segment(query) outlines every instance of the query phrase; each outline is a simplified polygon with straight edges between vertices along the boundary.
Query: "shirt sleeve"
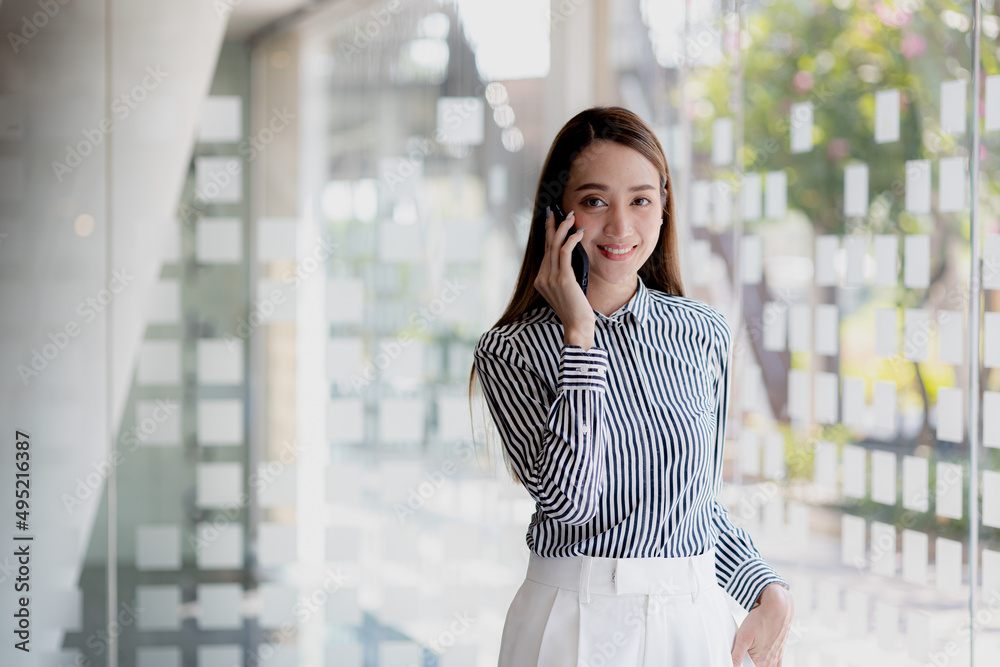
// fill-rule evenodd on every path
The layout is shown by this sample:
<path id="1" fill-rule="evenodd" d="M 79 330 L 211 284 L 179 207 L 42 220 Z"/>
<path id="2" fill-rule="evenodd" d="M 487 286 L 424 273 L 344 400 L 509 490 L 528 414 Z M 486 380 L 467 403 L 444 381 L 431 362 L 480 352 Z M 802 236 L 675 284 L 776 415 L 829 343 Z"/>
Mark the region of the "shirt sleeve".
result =
<path id="1" fill-rule="evenodd" d="M 595 346 L 586 351 L 580 346 L 566 345 L 561 349 L 555 395 L 550 386 L 514 347 L 507 338 L 491 330 L 484 334 L 474 352 L 475 365 L 489 409 L 496 424 L 513 469 L 541 510 L 556 521 L 581 526 L 595 518 L 605 483 L 605 452 L 609 436 L 605 415 L 607 400 L 608 351 Z"/>
<path id="2" fill-rule="evenodd" d="M 715 340 L 713 353 L 715 366 L 719 371 L 716 417 L 715 477 L 712 522 L 719 536 L 716 546 L 716 573 L 719 584 L 746 610 L 752 609 L 760 594 L 768 584 L 776 582 L 789 589 L 788 583 L 773 570 L 762 558 L 747 531 L 734 525 L 728 511 L 718 499 L 722 481 L 722 464 L 731 377 L 731 352 L 732 334 L 731 329 L 720 314 L 721 326 Z"/>

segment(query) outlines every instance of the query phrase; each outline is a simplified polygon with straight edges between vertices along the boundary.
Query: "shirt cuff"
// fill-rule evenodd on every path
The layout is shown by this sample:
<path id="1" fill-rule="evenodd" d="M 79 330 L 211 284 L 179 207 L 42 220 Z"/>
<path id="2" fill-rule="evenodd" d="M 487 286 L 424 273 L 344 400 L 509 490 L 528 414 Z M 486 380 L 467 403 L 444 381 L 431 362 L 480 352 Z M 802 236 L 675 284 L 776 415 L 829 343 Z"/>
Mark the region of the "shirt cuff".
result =
<path id="1" fill-rule="evenodd" d="M 583 388 L 608 389 L 607 376 L 609 368 L 609 352 L 605 349 L 595 346 L 585 351 L 581 346 L 565 344 L 562 349 L 559 363 L 557 391 L 570 388 Z"/>
<path id="2" fill-rule="evenodd" d="M 765 587 L 771 583 L 778 583 L 790 590 L 789 584 L 782 578 L 761 558 L 750 560 L 740 566 L 733 575 L 725 589 L 741 606 L 748 611 L 752 609 Z"/>

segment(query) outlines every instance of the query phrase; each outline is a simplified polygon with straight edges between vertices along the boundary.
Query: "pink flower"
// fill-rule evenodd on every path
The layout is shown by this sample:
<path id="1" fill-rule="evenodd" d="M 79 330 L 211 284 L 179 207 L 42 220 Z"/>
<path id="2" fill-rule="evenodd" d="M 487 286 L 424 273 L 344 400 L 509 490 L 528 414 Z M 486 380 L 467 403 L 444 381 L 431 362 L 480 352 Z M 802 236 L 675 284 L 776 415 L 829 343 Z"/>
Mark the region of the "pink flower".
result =
<path id="1" fill-rule="evenodd" d="M 847 156 L 850 152 L 849 144 L 846 139 L 840 138 L 833 138 L 828 142 L 827 147 L 828 158 L 832 161 L 837 161 Z"/>
<path id="2" fill-rule="evenodd" d="M 808 72 L 799 70 L 793 77 L 792 84 L 797 92 L 805 92 L 811 89 L 814 84 L 814 78 L 812 74 Z"/>
<path id="3" fill-rule="evenodd" d="M 740 35 L 738 31 L 732 30 L 727 30 L 725 37 L 726 49 L 729 53 L 733 53 L 739 51 L 739 39 Z"/>
<path id="4" fill-rule="evenodd" d="M 922 55 L 926 50 L 926 41 L 920 34 L 914 33 L 908 33 L 902 39 L 900 45 L 900 51 L 904 58 L 911 59 Z"/>

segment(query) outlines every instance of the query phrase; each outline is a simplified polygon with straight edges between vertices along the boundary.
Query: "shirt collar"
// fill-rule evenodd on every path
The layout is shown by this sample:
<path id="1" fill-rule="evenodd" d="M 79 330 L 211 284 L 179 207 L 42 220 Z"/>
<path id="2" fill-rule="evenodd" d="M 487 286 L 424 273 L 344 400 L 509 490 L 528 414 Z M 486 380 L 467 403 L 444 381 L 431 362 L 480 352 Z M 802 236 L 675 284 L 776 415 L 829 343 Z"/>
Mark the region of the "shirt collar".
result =
<path id="1" fill-rule="evenodd" d="M 597 318 L 606 320 L 610 322 L 619 321 L 623 318 L 630 317 L 634 323 L 641 327 L 645 324 L 648 318 L 650 303 L 650 296 L 641 276 L 637 276 L 637 290 L 631 299 L 617 311 L 610 316 L 606 316 L 596 310 L 594 311 Z"/>

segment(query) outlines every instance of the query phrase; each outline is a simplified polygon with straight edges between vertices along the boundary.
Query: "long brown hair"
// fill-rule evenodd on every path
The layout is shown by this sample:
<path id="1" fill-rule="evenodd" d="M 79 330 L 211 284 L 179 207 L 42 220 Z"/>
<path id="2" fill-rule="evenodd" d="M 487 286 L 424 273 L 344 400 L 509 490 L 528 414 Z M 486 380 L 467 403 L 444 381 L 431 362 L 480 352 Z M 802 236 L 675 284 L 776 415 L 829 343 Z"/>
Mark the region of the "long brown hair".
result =
<path id="1" fill-rule="evenodd" d="M 547 206 L 561 202 L 563 191 L 569 179 L 571 165 L 583 150 L 596 141 L 612 141 L 636 150 L 655 166 L 659 174 L 664 224 L 660 226 L 660 236 L 652 254 L 638 272 L 646 288 L 684 297 L 679 261 L 673 190 L 669 169 L 663 149 L 651 128 L 636 114 L 620 106 L 595 106 L 582 111 L 569 120 L 557 134 L 544 162 L 535 197 L 531 225 L 523 260 L 514 290 L 506 309 L 492 328 L 498 328 L 517 321 L 526 313 L 540 306 L 550 305 L 534 286 L 545 251 L 545 211 Z M 504 462 L 514 482 L 523 483 L 513 470 L 505 448 L 503 448 Z M 470 413 L 475 374 L 473 363 L 469 381 Z"/>

